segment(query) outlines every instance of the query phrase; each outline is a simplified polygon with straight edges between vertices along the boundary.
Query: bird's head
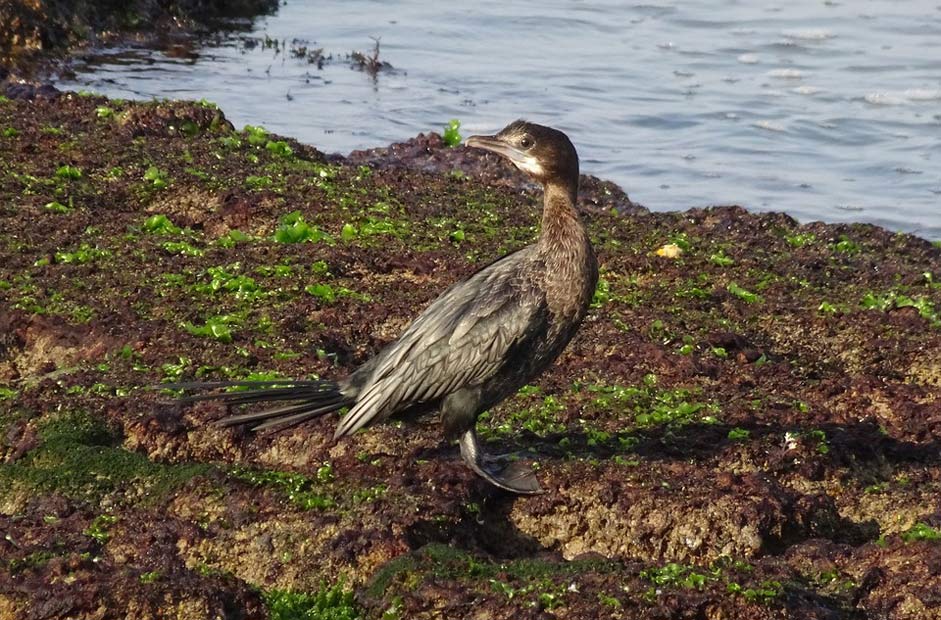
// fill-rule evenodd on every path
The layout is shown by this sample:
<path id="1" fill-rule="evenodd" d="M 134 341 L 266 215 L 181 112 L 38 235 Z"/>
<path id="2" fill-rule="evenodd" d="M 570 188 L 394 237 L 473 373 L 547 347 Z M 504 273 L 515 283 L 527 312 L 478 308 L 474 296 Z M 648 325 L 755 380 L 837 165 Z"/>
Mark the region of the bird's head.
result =
<path id="1" fill-rule="evenodd" d="M 578 181 L 579 167 L 577 152 L 568 137 L 560 131 L 544 126 L 517 119 L 495 135 L 489 136 L 471 136 L 464 142 L 467 146 L 485 149 L 499 154 L 510 160 L 514 165 L 537 181 L 544 184 L 553 182 L 577 186 Z"/>

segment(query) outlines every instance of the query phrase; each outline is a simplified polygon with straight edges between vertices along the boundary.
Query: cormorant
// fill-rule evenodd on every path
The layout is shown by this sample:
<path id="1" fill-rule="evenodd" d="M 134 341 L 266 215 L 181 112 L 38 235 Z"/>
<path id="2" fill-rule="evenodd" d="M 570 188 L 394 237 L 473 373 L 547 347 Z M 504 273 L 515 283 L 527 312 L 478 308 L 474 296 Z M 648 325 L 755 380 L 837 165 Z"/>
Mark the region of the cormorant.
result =
<path id="1" fill-rule="evenodd" d="M 558 130 L 520 120 L 512 123 L 493 136 L 470 136 L 465 144 L 500 154 L 545 187 L 541 231 L 536 242 L 500 259 L 446 290 L 397 338 L 343 380 L 192 383 L 167 386 L 182 389 L 207 389 L 238 386 L 252 389 L 190 396 L 183 401 L 215 399 L 231 404 L 290 401 L 288 405 L 264 411 L 234 415 L 219 421 L 223 425 L 255 424 L 254 429 L 290 426 L 349 406 L 349 410 L 340 420 L 334 436 L 338 438 L 416 406 L 438 406 L 447 438 L 459 440 L 461 457 L 474 472 L 498 487 L 523 495 L 542 492 L 533 470 L 517 461 L 503 467 L 483 454 L 474 428 L 479 414 L 502 401 L 537 376 L 559 356 L 585 317 L 598 277 L 597 262 L 588 236 L 575 208 L 580 168 L 576 151 L 567 136 Z"/>

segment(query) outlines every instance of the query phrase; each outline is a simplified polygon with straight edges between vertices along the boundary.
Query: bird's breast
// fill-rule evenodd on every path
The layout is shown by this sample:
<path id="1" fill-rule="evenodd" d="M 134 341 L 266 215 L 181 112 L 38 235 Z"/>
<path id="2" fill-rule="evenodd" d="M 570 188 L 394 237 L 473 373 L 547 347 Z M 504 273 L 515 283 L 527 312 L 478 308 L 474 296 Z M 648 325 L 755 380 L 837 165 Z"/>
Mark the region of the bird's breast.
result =
<path id="1" fill-rule="evenodd" d="M 546 258 L 546 266 L 544 287 L 547 307 L 553 318 L 553 323 L 563 330 L 577 326 L 584 317 L 591 302 L 597 284 L 598 274 L 597 262 L 591 246 L 586 241 L 581 243 L 575 243 L 559 248 Z"/>

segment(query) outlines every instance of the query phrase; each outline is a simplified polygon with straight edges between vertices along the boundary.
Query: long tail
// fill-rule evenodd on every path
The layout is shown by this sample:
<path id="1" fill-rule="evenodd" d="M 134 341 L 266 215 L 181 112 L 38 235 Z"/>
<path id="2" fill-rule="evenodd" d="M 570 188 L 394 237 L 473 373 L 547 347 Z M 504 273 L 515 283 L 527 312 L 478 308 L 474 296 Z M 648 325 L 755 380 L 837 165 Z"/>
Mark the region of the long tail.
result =
<path id="1" fill-rule="evenodd" d="M 180 398 L 178 402 L 185 403 L 208 400 L 216 400 L 232 405 L 259 403 L 290 402 L 293 403 L 265 410 L 234 415 L 221 419 L 216 423 L 222 426 L 230 426 L 257 423 L 251 429 L 257 431 L 275 427 L 288 428 L 353 404 L 355 399 L 345 396 L 336 382 L 325 380 L 298 381 L 290 380 L 195 382 L 188 383 L 162 384 L 154 387 L 164 389 L 189 390 L 215 390 L 232 387 L 245 389 L 196 394 Z"/>

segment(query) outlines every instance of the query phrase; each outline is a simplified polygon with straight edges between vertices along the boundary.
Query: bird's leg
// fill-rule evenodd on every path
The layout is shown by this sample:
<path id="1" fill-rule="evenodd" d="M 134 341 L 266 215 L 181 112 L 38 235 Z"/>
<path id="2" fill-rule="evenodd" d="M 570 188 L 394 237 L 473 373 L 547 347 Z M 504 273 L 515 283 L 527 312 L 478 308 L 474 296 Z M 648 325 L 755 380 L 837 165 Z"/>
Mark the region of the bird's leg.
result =
<path id="1" fill-rule="evenodd" d="M 486 457 L 482 451 L 475 430 L 472 428 L 465 431 L 460 438 L 460 448 L 462 457 L 465 462 L 473 471 L 492 484 L 506 490 L 520 494 L 538 494 L 544 492 L 532 470 L 524 461 L 512 461 L 502 467 L 497 463 Z"/>
<path id="2" fill-rule="evenodd" d="M 475 427 L 478 414 L 483 408 L 483 397 L 479 387 L 461 389 L 447 396 L 441 404 L 441 414 L 446 436 L 452 439 L 458 437 L 462 458 L 473 471 L 492 484 L 509 491 L 520 494 L 534 494 L 543 492 L 533 471 L 524 462 L 514 461 L 503 466 L 484 455 L 476 435 Z"/>

